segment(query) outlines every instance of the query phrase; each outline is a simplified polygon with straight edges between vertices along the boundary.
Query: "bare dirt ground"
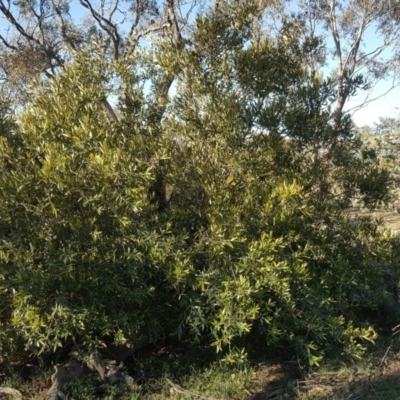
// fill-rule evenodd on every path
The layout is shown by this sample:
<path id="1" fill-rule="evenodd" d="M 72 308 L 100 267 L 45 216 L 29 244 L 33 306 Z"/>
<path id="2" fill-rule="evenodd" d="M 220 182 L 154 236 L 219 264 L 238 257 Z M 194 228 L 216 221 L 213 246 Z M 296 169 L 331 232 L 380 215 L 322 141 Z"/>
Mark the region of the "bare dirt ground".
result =
<path id="1" fill-rule="evenodd" d="M 348 211 L 351 216 L 370 217 L 376 220 L 381 223 L 383 228 L 391 231 L 396 234 L 400 234 L 400 214 L 397 210 L 389 211 L 381 210 L 373 211 L 365 210 L 357 208 L 352 208 L 348 210 Z"/>

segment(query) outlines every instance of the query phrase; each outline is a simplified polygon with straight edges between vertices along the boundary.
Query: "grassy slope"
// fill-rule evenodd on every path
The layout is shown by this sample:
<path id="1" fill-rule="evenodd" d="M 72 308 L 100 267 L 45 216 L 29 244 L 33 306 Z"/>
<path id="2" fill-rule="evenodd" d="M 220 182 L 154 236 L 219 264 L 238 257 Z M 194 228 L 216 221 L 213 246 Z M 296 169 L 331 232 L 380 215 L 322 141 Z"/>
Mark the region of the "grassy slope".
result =
<path id="1" fill-rule="evenodd" d="M 176 344 L 160 348 L 154 347 L 126 365 L 125 370 L 136 379 L 136 384 L 119 384 L 113 385 L 101 383 L 95 373 L 71 384 L 66 392 L 73 400 L 118 399 L 133 400 L 137 399 L 172 400 L 196 399 L 201 400 L 241 400 L 251 398 L 255 400 L 280 399 L 296 399 L 367 400 L 371 399 L 388 400 L 400 399 L 400 342 L 396 336 L 392 342 L 387 338 L 371 348 L 366 358 L 357 362 L 348 363 L 336 362 L 322 366 L 317 370 L 302 373 L 295 360 L 281 360 L 272 364 L 262 363 L 250 363 L 240 366 L 226 367 L 208 360 L 208 353 L 201 349 L 193 353 Z M 3 365 L 2 386 L 14 387 L 22 393 L 24 399 L 43 400 L 51 384 L 51 369 L 38 371 L 26 381 L 22 379 L 21 368 L 10 369 Z"/>

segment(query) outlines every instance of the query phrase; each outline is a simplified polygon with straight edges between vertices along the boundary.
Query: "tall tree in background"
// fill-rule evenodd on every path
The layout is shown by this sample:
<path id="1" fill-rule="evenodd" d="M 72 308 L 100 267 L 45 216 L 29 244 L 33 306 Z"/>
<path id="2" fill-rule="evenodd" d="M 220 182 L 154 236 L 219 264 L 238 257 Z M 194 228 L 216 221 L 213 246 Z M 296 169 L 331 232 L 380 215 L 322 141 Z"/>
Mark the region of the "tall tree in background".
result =
<path id="1" fill-rule="evenodd" d="M 362 139 L 366 147 L 369 146 L 375 150 L 377 162 L 392 172 L 392 178 L 395 188 L 394 205 L 399 211 L 399 206 L 400 170 L 399 160 L 400 144 L 400 116 L 398 115 L 395 117 L 381 117 L 378 122 L 374 124 L 373 128 L 365 127 L 361 130 Z"/>
<path id="2" fill-rule="evenodd" d="M 61 0 L 23 0 L 15 2 L 8 0 L 0 0 L 0 12 L 2 16 L 2 24 L 7 27 L 0 32 L 1 52 L 1 75 L 6 87 L 19 95 L 23 101 L 27 83 L 40 73 L 48 77 L 54 76 L 56 70 L 73 57 L 74 52 L 94 37 L 102 42 L 104 52 L 112 59 L 123 62 L 130 56 L 141 39 L 151 34 L 168 35 L 178 48 L 182 43 L 181 31 L 186 25 L 193 10 L 201 5 L 201 0 L 193 0 L 188 3 L 172 0 L 139 0 L 127 1 L 81 0 L 77 1 Z M 160 83 L 160 94 L 167 94 L 173 79 L 165 77 Z M 76 14 L 85 15 L 84 21 L 80 21 Z M 104 102 L 113 118 L 113 110 Z"/>
<path id="3" fill-rule="evenodd" d="M 303 46 L 314 49 L 304 63 L 312 70 L 331 69 L 334 64 L 331 78 L 336 90 L 336 101 L 333 111 L 340 115 L 345 109 L 349 99 L 357 93 L 364 92 L 365 96 L 364 100 L 353 109 L 357 110 L 375 99 L 370 97 L 370 92 L 380 80 L 391 79 L 391 89 L 400 84 L 398 77 L 400 30 L 400 2 L 396 0 L 299 0 L 288 2 L 281 19 L 291 27 L 291 33 L 294 37 L 303 38 Z M 267 23 L 271 21 L 271 14 L 267 14 Z"/>
<path id="4" fill-rule="evenodd" d="M 140 41 L 150 35 L 169 36 L 178 49 L 184 45 L 184 32 L 194 20 L 194 14 L 206 6 L 217 9 L 225 7 L 229 2 L 220 1 L 194 0 L 187 2 L 179 0 L 133 0 L 128 2 L 119 0 L 43 0 L 10 2 L 12 0 L 0 0 L 0 11 L 6 28 L 0 31 L 1 54 L 0 65 L 3 80 L 8 88 L 19 94 L 20 102 L 24 101 L 26 83 L 39 73 L 52 76 L 57 68 L 73 56 L 73 52 L 93 37 L 103 40 L 103 49 L 110 57 L 123 63 Z M 282 21 L 293 29 L 285 34 L 304 39 L 303 46 L 309 49 L 305 65 L 317 72 L 323 67 L 330 68 L 331 64 L 336 63 L 331 79 L 336 88 L 336 103 L 333 110 L 338 114 L 342 113 L 350 97 L 361 91 L 366 92 L 365 101 L 357 107 L 361 107 L 371 100 L 369 91 L 382 79 L 392 79 L 392 87 L 397 85 L 398 45 L 400 34 L 400 3 L 396 0 L 299 0 L 288 2 L 277 0 L 258 1 L 258 7 L 264 10 L 264 23 L 281 28 Z M 171 70 L 158 82 L 160 97 L 167 94 L 177 72 Z M 266 32 L 260 18 L 253 21 L 253 34 L 263 36 Z M 109 105 L 104 102 L 110 114 L 115 118 Z M 80 21 L 78 15 L 84 16 L 84 22 Z M 371 44 L 371 35 L 374 39 Z M 126 94 L 129 101 L 128 90 Z"/>

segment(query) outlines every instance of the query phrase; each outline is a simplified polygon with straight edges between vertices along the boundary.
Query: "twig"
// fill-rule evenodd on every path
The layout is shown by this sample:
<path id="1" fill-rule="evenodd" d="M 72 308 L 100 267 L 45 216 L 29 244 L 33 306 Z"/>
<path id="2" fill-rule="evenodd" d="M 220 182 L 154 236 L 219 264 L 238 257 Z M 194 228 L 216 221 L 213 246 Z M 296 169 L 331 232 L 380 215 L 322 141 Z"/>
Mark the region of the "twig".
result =
<path id="1" fill-rule="evenodd" d="M 381 399 L 381 398 L 377 392 L 376 391 L 372 384 L 370 382 L 370 386 L 375 395 L 377 399 Z"/>
<path id="2" fill-rule="evenodd" d="M 390 350 L 393 342 L 391 342 L 384 354 L 384 355 L 381 360 L 380 362 L 380 366 L 382 366 L 386 357 Z"/>
<path id="3" fill-rule="evenodd" d="M 393 334 L 390 336 L 393 336 L 399 333 L 400 331 L 400 325 L 398 325 L 393 328 L 392 329 Z"/>
<path id="4" fill-rule="evenodd" d="M 353 394 L 349 394 L 351 395 L 345 400 L 356 400 L 361 398 L 366 394 L 364 393 L 358 396 L 353 398 L 353 396 L 352 398 Z"/>
<path id="5" fill-rule="evenodd" d="M 217 399 L 210 397 L 205 397 L 193 392 L 189 391 L 174 383 L 170 380 L 167 377 L 166 380 L 167 382 L 175 392 L 178 393 L 189 395 L 196 399 L 203 400 L 217 400 Z"/>

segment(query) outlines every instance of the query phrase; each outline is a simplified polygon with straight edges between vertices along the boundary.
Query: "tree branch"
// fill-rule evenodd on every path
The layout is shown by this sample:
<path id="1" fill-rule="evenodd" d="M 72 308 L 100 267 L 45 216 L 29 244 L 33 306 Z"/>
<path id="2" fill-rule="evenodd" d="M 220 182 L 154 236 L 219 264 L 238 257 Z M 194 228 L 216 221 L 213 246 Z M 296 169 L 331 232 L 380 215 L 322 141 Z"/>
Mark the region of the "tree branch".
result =
<path id="1" fill-rule="evenodd" d="M 76 50 L 76 46 L 70 38 L 68 34 L 67 26 L 61 12 L 60 8 L 55 4 L 54 0 L 50 0 L 50 3 L 53 9 L 58 20 L 59 25 L 61 33 L 61 35 L 67 45 L 71 47 L 71 49 Z"/>
<path id="2" fill-rule="evenodd" d="M 0 10 L 6 18 L 17 30 L 21 35 L 27 39 L 32 42 L 34 42 L 39 45 L 41 45 L 40 41 L 37 39 L 32 35 L 28 34 L 24 28 L 18 23 L 14 16 L 10 11 L 8 7 L 6 7 L 3 0 L 0 0 Z"/>
<path id="3" fill-rule="evenodd" d="M 356 112 L 368 105 L 368 104 L 381 98 L 385 96 L 389 93 L 395 88 L 400 86 L 400 82 L 399 80 L 396 84 L 394 79 L 393 77 L 392 82 L 392 83 L 389 89 L 388 89 L 383 93 L 378 96 L 371 98 L 370 99 L 370 95 L 367 95 L 362 103 L 347 110 L 345 111 L 348 113 L 352 113 L 352 115 Z"/>
<path id="4" fill-rule="evenodd" d="M 166 0 L 167 11 L 167 15 L 168 21 L 171 25 L 175 39 L 176 44 L 179 48 L 182 46 L 183 42 L 180 29 L 177 20 L 175 10 L 175 4 L 174 0 Z"/>
<path id="5" fill-rule="evenodd" d="M 18 50 L 17 47 L 16 47 L 10 43 L 1 35 L 0 34 L 0 39 L 6 47 L 10 49 L 15 51 Z"/>
<path id="6" fill-rule="evenodd" d="M 116 25 L 95 10 L 89 0 L 79 0 L 80 4 L 84 7 L 88 9 L 91 13 L 93 17 L 98 23 L 101 28 L 108 34 L 113 42 L 114 48 L 114 56 L 115 60 L 119 60 L 119 52 L 120 38 L 117 27 Z"/>

